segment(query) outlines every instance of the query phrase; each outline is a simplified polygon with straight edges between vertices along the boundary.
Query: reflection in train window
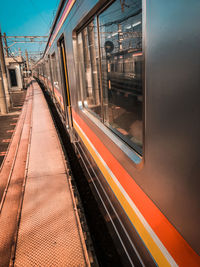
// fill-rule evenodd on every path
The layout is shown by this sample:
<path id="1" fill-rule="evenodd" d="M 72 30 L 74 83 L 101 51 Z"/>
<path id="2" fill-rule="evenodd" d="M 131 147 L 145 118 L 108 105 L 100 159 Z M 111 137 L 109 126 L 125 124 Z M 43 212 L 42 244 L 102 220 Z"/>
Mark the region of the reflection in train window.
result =
<path id="1" fill-rule="evenodd" d="M 48 60 L 45 60 L 45 65 L 46 75 L 46 79 L 47 77 L 49 81 L 50 79 L 50 73 Z"/>
<path id="2" fill-rule="evenodd" d="M 104 105 L 103 109 L 104 113 L 104 120 L 105 124 L 125 140 L 128 144 L 132 146 L 142 155 L 142 146 L 143 142 L 142 137 L 143 133 L 142 128 L 142 5 L 141 0 L 126 0 L 123 5 L 123 1 L 117 0 L 98 16 L 99 26 L 101 61 L 102 77 L 103 101 Z"/>
<path id="3" fill-rule="evenodd" d="M 84 28 L 78 35 L 78 64 L 80 80 L 80 88 L 82 105 L 101 119 L 107 127 L 108 127 L 138 152 L 142 155 L 143 139 L 142 106 L 143 99 L 142 92 L 142 65 L 143 61 L 142 52 L 142 0 L 128 0 L 124 1 L 116 0 L 105 10 Z"/>
<path id="4" fill-rule="evenodd" d="M 97 24 L 95 19 L 90 23 L 79 33 L 78 37 L 78 41 L 79 65 L 80 85 L 83 103 L 83 106 L 93 112 L 95 115 L 100 116 L 101 112 L 100 96 L 99 79 L 99 60 L 98 56 L 97 35 Z"/>
<path id="5" fill-rule="evenodd" d="M 52 71 L 53 81 L 54 87 L 59 88 L 58 79 L 58 71 L 56 57 L 55 53 L 54 52 L 51 56 L 51 61 Z"/>

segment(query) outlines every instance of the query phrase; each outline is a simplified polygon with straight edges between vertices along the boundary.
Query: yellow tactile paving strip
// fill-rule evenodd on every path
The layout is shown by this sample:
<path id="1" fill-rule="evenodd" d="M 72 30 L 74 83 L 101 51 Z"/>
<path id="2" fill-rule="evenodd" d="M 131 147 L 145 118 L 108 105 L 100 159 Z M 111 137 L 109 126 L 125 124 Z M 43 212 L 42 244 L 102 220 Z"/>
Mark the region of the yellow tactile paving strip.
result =
<path id="1" fill-rule="evenodd" d="M 65 166 L 60 143 L 50 114 L 42 92 L 38 85 L 34 82 L 34 93 L 32 123 L 32 132 L 28 170 L 26 185 L 19 230 L 16 251 L 15 266 L 25 267 L 30 266 L 60 266 L 87 266 L 89 265 L 84 243 L 81 237 L 82 233 L 78 225 L 74 210 L 74 206 L 65 171 Z"/>

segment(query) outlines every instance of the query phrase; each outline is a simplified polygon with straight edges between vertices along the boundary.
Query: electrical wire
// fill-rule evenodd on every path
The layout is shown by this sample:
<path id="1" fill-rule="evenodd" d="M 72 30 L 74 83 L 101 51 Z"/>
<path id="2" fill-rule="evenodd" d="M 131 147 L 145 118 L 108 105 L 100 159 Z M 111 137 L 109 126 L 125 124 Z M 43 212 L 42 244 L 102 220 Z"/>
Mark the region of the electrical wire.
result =
<path id="1" fill-rule="evenodd" d="M 29 0 L 29 1 L 32 5 L 33 7 L 39 15 L 44 23 L 45 23 L 46 26 L 48 26 L 48 24 L 46 20 L 47 19 L 44 19 L 43 15 L 40 13 L 38 13 L 38 8 L 32 0 Z"/>

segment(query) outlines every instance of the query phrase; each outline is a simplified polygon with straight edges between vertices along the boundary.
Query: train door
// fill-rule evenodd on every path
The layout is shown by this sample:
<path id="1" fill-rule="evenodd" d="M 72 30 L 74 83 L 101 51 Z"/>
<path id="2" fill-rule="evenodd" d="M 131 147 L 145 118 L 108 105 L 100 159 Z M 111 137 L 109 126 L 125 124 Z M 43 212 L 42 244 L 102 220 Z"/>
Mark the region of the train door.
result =
<path id="1" fill-rule="evenodd" d="M 60 50 L 59 53 L 60 51 L 61 66 L 63 83 L 64 87 L 64 97 L 66 105 L 65 104 L 66 120 L 67 128 L 71 129 L 73 125 L 72 122 L 72 118 L 71 105 L 69 88 L 68 77 L 67 65 L 66 58 L 66 51 L 64 41 L 64 37 L 63 37 L 59 40 L 58 45 L 58 46 Z"/>

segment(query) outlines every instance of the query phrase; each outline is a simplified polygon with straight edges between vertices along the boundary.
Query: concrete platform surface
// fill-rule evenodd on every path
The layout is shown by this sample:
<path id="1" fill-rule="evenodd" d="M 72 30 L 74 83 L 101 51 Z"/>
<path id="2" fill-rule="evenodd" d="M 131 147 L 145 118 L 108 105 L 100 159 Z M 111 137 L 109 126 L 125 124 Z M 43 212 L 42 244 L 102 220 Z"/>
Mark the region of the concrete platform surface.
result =
<path id="1" fill-rule="evenodd" d="M 38 84 L 33 80 L 32 85 L 33 94 L 31 90 L 29 94 L 31 98 L 27 105 L 19 140 L 18 149 L 15 155 L 15 162 L 12 166 L 12 171 L 9 175 L 10 182 L 7 183 L 7 188 L 4 199 L 1 203 L 0 224 L 1 229 L 0 236 L 0 258 L 9 249 L 4 261 L 0 261 L 0 266 L 17 266 L 21 267 L 36 266 L 90 266 L 89 260 L 79 220 L 76 209 L 76 205 L 73 199 L 73 194 L 70 189 L 69 178 L 66 170 L 65 161 L 60 142 L 55 128 L 46 102 L 42 92 Z M 10 216 L 10 224 L 5 223 Z M 21 161 L 22 167 L 20 165 L 20 159 Z M 10 259 L 8 264 L 9 255 Z"/>

